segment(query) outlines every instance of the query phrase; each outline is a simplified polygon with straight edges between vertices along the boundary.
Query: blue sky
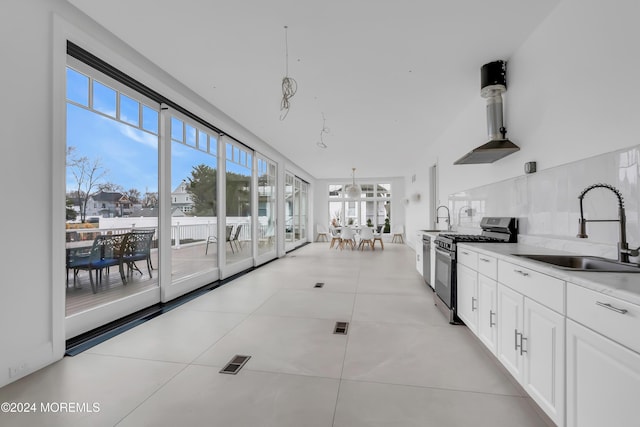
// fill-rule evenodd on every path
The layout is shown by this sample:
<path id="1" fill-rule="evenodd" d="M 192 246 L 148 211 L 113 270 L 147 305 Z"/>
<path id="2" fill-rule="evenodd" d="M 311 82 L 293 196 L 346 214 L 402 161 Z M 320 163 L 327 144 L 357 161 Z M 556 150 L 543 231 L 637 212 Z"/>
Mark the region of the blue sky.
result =
<path id="1" fill-rule="evenodd" d="M 75 147 L 75 156 L 81 157 L 85 156 L 91 160 L 99 158 L 105 174 L 100 183 L 108 182 L 121 186 L 125 192 L 135 187 L 143 196 L 145 192 L 158 192 L 158 138 L 156 134 L 158 125 L 158 112 L 142 104 L 143 128 L 155 132 L 150 133 L 138 128 L 140 103 L 96 81 L 91 81 L 87 76 L 67 68 L 67 98 L 81 105 L 89 106 L 89 85 L 93 83 L 93 109 L 108 115 L 105 116 L 72 103 L 67 103 L 67 146 Z M 194 166 L 204 163 L 216 169 L 216 157 L 190 146 L 172 141 L 171 154 L 171 186 L 173 190 L 185 179 L 189 178 Z M 242 165 L 227 161 L 227 171 L 251 176 L 251 170 L 244 165 L 251 165 L 251 156 L 236 148 L 231 151 L 227 150 Z M 195 129 L 187 126 L 187 143 L 195 146 Z M 76 185 L 72 172 L 67 169 L 67 189 L 75 189 Z M 116 99 L 120 96 L 120 122 L 107 116 L 115 117 Z M 180 125 L 178 133 L 182 134 L 182 123 L 173 119 L 175 126 Z M 121 121 L 132 123 L 133 127 Z M 212 138 L 213 144 L 218 142 Z"/>
<path id="2" fill-rule="evenodd" d="M 158 145 L 157 136 L 148 133 L 74 105 L 67 103 L 67 146 L 75 147 L 77 156 L 85 156 L 91 159 L 99 157 L 102 164 L 107 172 L 103 181 L 120 185 L 126 190 L 136 187 L 143 195 L 145 191 L 158 192 Z M 73 188 L 75 182 L 72 174 L 67 170 L 67 187 Z"/>

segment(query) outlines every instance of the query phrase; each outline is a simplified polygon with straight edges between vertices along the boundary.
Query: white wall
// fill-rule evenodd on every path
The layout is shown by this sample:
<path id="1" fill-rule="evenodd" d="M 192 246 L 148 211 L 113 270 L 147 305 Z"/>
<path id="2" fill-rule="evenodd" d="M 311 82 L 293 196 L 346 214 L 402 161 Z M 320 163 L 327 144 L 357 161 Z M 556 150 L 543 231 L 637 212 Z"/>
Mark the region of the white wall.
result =
<path id="1" fill-rule="evenodd" d="M 6 188 L 11 188 L 11 201 L 0 213 L 4 241 L 8 243 L 2 259 L 3 276 L 0 288 L 0 387 L 57 360 L 64 354 L 64 213 L 64 67 L 66 55 L 66 37 L 138 80 L 222 129 L 275 161 L 279 164 L 279 178 L 283 179 L 285 168 L 314 185 L 314 179 L 274 149 L 151 63 L 93 21 L 63 0 L 3 0 L 0 16 L 0 56 L 3 61 L 0 74 L 3 84 L 3 101 L 0 105 L 0 137 L 3 142 L 4 154 L 0 158 L 0 177 Z M 284 244 L 280 243 L 280 254 L 284 254 Z M 18 371 L 10 375 L 10 368 Z"/>
<path id="2" fill-rule="evenodd" d="M 640 57 L 637 53 L 637 45 L 640 35 L 637 19 L 640 14 L 640 2 L 624 0 L 564 0 L 510 58 L 485 58 L 487 62 L 498 59 L 508 60 L 508 89 L 504 97 L 505 121 L 509 138 L 521 147 L 520 151 L 490 165 L 452 165 L 455 160 L 486 141 L 485 100 L 477 93 L 471 94 L 468 105 L 462 106 L 460 114 L 444 133 L 429 143 L 424 153 L 424 169 L 415 171 L 418 178 L 417 187 L 429 189 L 428 166 L 437 161 L 439 168 L 439 190 L 441 202 L 446 203 L 448 195 L 487 184 L 522 175 L 524 162 L 535 161 L 541 170 L 638 144 L 640 137 Z M 425 203 L 407 209 L 407 223 L 418 226 L 428 214 Z M 480 64 L 478 64 L 478 82 L 480 78 Z"/>

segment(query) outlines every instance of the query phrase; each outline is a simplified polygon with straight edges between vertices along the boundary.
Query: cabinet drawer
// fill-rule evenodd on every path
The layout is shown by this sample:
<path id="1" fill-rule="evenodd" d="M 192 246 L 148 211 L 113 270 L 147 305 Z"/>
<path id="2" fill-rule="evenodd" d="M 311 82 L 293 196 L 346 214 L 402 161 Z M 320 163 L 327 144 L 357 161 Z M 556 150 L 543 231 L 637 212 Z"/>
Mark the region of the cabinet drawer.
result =
<path id="1" fill-rule="evenodd" d="M 478 267 L 478 254 L 475 252 L 465 248 L 457 248 L 457 262 L 470 268 L 477 271 Z"/>
<path id="2" fill-rule="evenodd" d="M 561 280 L 500 259 L 498 262 L 498 281 L 507 286 L 540 303 L 559 313 L 564 314 L 565 304 L 565 282 Z"/>
<path id="3" fill-rule="evenodd" d="M 478 272 L 483 275 L 487 277 L 492 279 L 497 280 L 497 259 L 493 257 L 483 254 L 478 254 Z"/>
<path id="4" fill-rule="evenodd" d="M 567 283 L 567 316 L 572 319 L 635 351 L 640 353 L 640 310 L 640 306 L 570 283 Z"/>

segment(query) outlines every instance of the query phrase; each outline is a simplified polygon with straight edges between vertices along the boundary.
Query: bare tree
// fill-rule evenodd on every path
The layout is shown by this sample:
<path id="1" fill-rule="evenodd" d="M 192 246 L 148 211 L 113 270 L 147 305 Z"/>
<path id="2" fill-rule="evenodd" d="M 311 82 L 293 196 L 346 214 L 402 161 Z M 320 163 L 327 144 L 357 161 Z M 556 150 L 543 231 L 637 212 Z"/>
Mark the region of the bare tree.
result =
<path id="1" fill-rule="evenodd" d="M 147 191 L 142 201 L 142 203 L 143 207 L 148 208 L 154 208 L 158 206 L 158 193 L 156 192 L 149 192 Z"/>
<path id="2" fill-rule="evenodd" d="M 142 197 L 140 191 L 134 188 L 131 188 L 131 189 L 125 192 L 124 193 L 131 202 L 131 203 L 136 204 L 140 203 Z"/>
<path id="3" fill-rule="evenodd" d="M 110 182 L 105 182 L 107 183 L 102 183 L 98 184 L 98 190 L 101 191 L 115 193 L 120 193 L 124 194 L 124 188 L 120 185 Z"/>
<path id="4" fill-rule="evenodd" d="M 93 190 L 97 188 L 99 183 L 108 172 L 103 166 L 100 158 L 98 157 L 92 160 L 85 156 L 77 156 L 75 147 L 71 146 L 67 148 L 67 167 L 75 178 L 75 182 L 76 188 L 75 192 L 80 205 L 80 219 L 83 224 L 86 219 L 87 202 Z"/>

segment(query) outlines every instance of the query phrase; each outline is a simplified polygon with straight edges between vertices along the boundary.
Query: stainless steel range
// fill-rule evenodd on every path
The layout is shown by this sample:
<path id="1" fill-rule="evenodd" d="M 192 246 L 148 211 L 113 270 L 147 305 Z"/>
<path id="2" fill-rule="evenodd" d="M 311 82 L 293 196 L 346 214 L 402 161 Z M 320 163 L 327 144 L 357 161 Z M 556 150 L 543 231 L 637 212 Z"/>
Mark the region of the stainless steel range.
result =
<path id="1" fill-rule="evenodd" d="M 478 235 L 452 234 L 441 234 L 436 237 L 435 287 L 434 300 L 435 304 L 445 315 L 451 324 L 461 323 L 456 311 L 457 305 L 457 286 L 456 282 L 457 270 L 456 266 L 457 252 L 457 243 L 513 243 L 517 242 L 518 222 L 516 218 L 506 217 L 483 217 L 481 223 L 482 234 Z"/>

